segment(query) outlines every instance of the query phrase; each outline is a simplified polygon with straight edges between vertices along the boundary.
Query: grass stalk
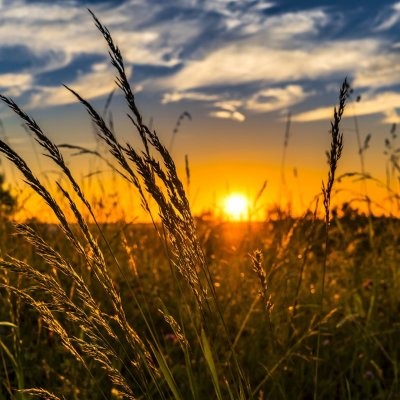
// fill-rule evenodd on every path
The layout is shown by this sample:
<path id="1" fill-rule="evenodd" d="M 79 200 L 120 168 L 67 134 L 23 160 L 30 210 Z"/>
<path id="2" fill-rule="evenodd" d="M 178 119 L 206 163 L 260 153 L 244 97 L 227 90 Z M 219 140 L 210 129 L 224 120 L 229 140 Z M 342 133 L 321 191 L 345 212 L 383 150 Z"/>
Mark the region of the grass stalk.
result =
<path id="1" fill-rule="evenodd" d="M 343 136 L 340 125 L 350 91 L 350 86 L 345 78 L 341 87 L 339 95 L 339 103 L 338 108 L 334 107 L 334 115 L 330 130 L 331 140 L 331 144 L 330 151 L 327 152 L 327 160 L 329 167 L 327 183 L 322 182 L 322 190 L 324 203 L 325 219 L 325 246 L 323 259 L 320 298 L 320 308 L 319 313 L 321 317 L 323 313 L 323 307 L 325 292 L 325 286 L 327 262 L 329 251 L 329 236 L 332 190 L 335 180 L 337 165 L 342 153 L 343 147 Z M 321 324 L 319 324 L 318 329 L 315 364 L 314 385 L 314 400 L 318 400 L 318 379 L 321 338 Z"/>

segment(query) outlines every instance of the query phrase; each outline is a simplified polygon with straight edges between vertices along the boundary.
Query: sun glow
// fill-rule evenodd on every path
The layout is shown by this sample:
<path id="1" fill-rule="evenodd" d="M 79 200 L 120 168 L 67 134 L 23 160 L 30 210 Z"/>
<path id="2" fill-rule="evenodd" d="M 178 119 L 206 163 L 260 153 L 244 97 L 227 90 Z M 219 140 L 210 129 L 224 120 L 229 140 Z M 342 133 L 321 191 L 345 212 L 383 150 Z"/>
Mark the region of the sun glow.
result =
<path id="1" fill-rule="evenodd" d="M 226 198 L 224 202 L 224 212 L 227 217 L 232 220 L 237 221 L 243 220 L 247 218 L 248 210 L 248 200 L 244 195 L 240 194 L 232 194 Z"/>

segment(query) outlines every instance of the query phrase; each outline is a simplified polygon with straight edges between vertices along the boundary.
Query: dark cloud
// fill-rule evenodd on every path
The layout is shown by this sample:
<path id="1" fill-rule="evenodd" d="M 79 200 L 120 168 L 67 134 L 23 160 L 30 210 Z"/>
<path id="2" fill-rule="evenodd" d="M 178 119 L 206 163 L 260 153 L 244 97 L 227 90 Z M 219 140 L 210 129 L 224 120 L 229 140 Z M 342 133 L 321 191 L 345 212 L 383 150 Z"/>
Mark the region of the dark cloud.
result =
<path id="1" fill-rule="evenodd" d="M 58 86 L 62 83 L 69 83 L 74 81 L 80 74 L 84 74 L 89 73 L 92 69 L 93 65 L 100 62 L 107 62 L 108 60 L 106 56 L 86 54 L 82 54 L 73 59 L 69 64 L 61 68 L 53 70 L 49 72 L 40 73 L 36 75 L 35 83 L 40 86 Z"/>
<path id="2" fill-rule="evenodd" d="M 17 45 L 11 46 L 5 45 L 0 48 L 0 74 L 18 71 L 26 70 L 34 67 L 39 64 L 43 64 L 44 60 L 40 57 L 35 55 L 28 47 L 21 45 Z"/>

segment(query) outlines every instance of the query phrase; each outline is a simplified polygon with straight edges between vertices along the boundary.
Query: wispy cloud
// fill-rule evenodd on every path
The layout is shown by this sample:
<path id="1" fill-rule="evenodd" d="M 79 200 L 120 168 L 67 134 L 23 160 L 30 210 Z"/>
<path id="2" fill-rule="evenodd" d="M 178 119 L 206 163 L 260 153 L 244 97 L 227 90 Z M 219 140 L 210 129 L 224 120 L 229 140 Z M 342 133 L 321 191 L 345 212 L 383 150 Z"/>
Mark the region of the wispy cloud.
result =
<path id="1" fill-rule="evenodd" d="M 400 93 L 397 92 L 390 91 L 364 97 L 354 108 L 350 108 L 348 113 L 344 116 L 355 115 L 359 116 L 375 114 L 379 114 L 384 115 L 383 122 L 388 123 L 398 122 L 398 118 L 396 110 L 400 108 Z M 329 120 L 332 116 L 332 107 L 322 107 L 296 115 L 292 118 L 294 121 L 303 122 L 307 122 L 321 120 Z"/>
<path id="2" fill-rule="evenodd" d="M 51 105 L 50 101 L 54 100 L 53 105 L 65 104 L 68 100 L 68 96 L 64 96 L 62 89 L 38 84 L 35 79 L 39 74 L 50 73 L 69 66 L 77 58 L 84 54 L 104 56 L 106 60 L 106 46 L 94 27 L 89 14 L 76 0 L 51 4 L 38 2 L 34 3 L 24 0 L 5 0 L 0 3 L 0 48 L 5 46 L 12 51 L 12 46 L 23 46 L 40 61 L 32 64 L 15 74 L 25 78 L 23 86 L 17 79 L 14 86 L 20 86 L 20 92 L 34 88 L 35 95 L 30 104 L 40 104 L 42 99 L 46 99 L 44 104 Z M 118 6 L 111 7 L 111 3 L 96 5 L 96 11 L 112 32 L 115 39 L 123 52 L 125 61 L 129 66 L 136 65 L 171 67 L 180 62 L 179 53 L 185 43 L 201 31 L 197 21 L 178 20 L 172 28 L 168 21 L 151 24 L 146 23 L 152 18 L 144 2 L 128 1 Z M 96 80 L 99 76 L 99 71 L 92 71 L 84 77 L 91 86 L 86 93 L 89 97 L 96 97 L 106 93 L 113 83 L 113 75 L 107 76 L 108 80 Z M 85 86 L 82 76 L 77 73 L 75 78 L 65 82 L 80 88 Z M 10 74 L 0 73 L 0 82 L 9 81 Z M 156 5 L 151 10 L 156 13 L 161 7 Z"/>
<path id="3" fill-rule="evenodd" d="M 393 53 L 383 52 L 374 55 L 369 59 L 365 60 L 357 69 L 354 75 L 354 87 L 371 88 L 380 88 L 400 84 L 400 53 L 396 52 Z"/>
<path id="4" fill-rule="evenodd" d="M 78 79 L 71 85 L 73 89 L 88 99 L 109 94 L 115 87 L 115 84 L 113 79 L 114 73 L 110 65 L 100 63 L 94 65 L 89 73 L 80 75 Z M 62 86 L 58 86 L 56 87 L 44 87 L 39 89 L 32 97 L 28 107 L 31 108 L 68 104 L 76 101 L 76 98 L 67 90 Z M 130 67 L 127 71 L 128 77 L 131 73 Z M 97 84 L 102 81 L 101 85 Z"/>
<path id="5" fill-rule="evenodd" d="M 25 90 L 31 87 L 33 80 L 32 76 L 27 73 L 6 73 L 4 74 L 0 74 L 0 88 L 6 95 L 13 96 L 18 96 Z"/>
<path id="6" fill-rule="evenodd" d="M 27 47 L 33 52 L 39 54 L 63 54 L 66 65 L 74 57 L 81 54 L 99 54 L 104 55 L 105 46 L 92 24 L 90 16 L 81 6 L 73 2 L 66 2 L 61 4 L 35 3 L 19 0 L 4 3 L 1 9 L 0 20 L 0 45 L 22 45 Z M 131 19 L 135 14 L 131 4 L 127 3 L 119 7 L 107 8 L 103 5 L 98 9 L 103 21 L 107 22 L 119 44 L 123 48 L 126 61 L 137 64 L 164 65 L 170 65 L 176 62 L 170 56 L 182 42 L 183 38 L 179 40 L 176 35 L 166 33 L 167 28 L 164 23 L 145 30 L 138 29 L 138 20 Z M 177 26 L 185 31 L 186 35 L 190 34 L 188 28 L 181 23 Z"/>
<path id="7" fill-rule="evenodd" d="M 387 8 L 383 14 L 379 16 L 377 25 L 375 28 L 376 31 L 384 31 L 392 28 L 400 22 L 400 2 L 398 2 Z"/>
<path id="8" fill-rule="evenodd" d="M 400 116 L 398 112 L 394 109 L 392 109 L 390 110 L 385 112 L 385 117 L 383 121 L 384 123 L 391 124 L 399 124 L 400 122 Z"/>
<path id="9" fill-rule="evenodd" d="M 280 110 L 286 110 L 292 106 L 305 100 L 308 96 L 312 95 L 312 92 L 307 92 L 299 85 L 288 85 L 284 87 L 266 88 L 255 93 L 248 98 L 244 98 L 240 100 L 236 99 L 229 99 L 225 96 L 221 94 L 221 100 L 213 104 L 213 107 L 217 109 L 210 112 L 212 117 L 231 119 L 241 122 L 245 120 L 247 115 L 257 113 L 265 113 Z"/>
<path id="10" fill-rule="evenodd" d="M 244 34 L 257 31 L 263 24 L 265 20 L 262 12 L 274 7 L 275 3 L 268 1 L 263 1 L 255 2 L 252 0 L 244 0 L 233 2 L 230 0 L 221 0 L 217 1 L 213 0 L 208 0 L 204 1 L 195 1 L 196 6 L 206 13 L 213 13 L 222 17 L 221 22 L 224 27 L 229 31 L 233 31 Z"/>
<path id="11" fill-rule="evenodd" d="M 304 79 L 308 80 L 340 74 L 346 74 L 366 64 L 368 59 L 373 56 L 379 50 L 379 43 L 372 39 L 361 39 L 359 40 L 303 44 L 303 47 L 297 47 L 285 49 L 270 48 L 259 44 L 249 42 L 234 44 L 215 50 L 200 60 L 188 61 L 185 67 L 173 77 L 165 81 L 165 85 L 184 90 L 222 84 L 235 85 L 260 81 L 277 83 Z"/>
<path id="12" fill-rule="evenodd" d="M 305 92 L 301 86 L 297 85 L 289 85 L 282 88 L 271 88 L 262 90 L 254 94 L 246 103 L 246 108 L 255 112 L 270 112 L 272 111 L 286 109 L 294 105 L 303 101 L 313 93 L 311 92 Z"/>
<path id="13" fill-rule="evenodd" d="M 239 110 L 243 105 L 243 101 L 239 100 L 224 100 L 213 103 L 213 107 L 218 109 L 210 112 L 209 115 L 216 118 L 229 119 L 240 122 L 243 122 L 247 117 Z"/>
<path id="14" fill-rule="evenodd" d="M 223 110 L 217 110 L 219 111 L 214 111 L 210 112 L 210 116 L 217 118 L 226 119 L 230 119 L 235 121 L 242 122 L 246 119 L 244 115 L 237 111 Z"/>
<path id="15" fill-rule="evenodd" d="M 166 104 L 170 103 L 179 102 L 183 100 L 198 101 L 214 101 L 219 99 L 219 96 L 214 94 L 209 94 L 198 92 L 193 92 L 187 91 L 182 92 L 176 91 L 178 92 L 168 92 L 163 94 L 162 100 L 162 104 Z"/>

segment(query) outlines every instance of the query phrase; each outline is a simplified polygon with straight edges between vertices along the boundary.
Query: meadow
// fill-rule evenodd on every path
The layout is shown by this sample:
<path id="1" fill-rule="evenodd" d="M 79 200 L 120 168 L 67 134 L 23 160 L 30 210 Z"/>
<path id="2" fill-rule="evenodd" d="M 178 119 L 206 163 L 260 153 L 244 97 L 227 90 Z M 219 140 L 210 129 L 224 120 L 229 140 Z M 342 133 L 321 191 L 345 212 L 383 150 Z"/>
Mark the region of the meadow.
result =
<path id="1" fill-rule="evenodd" d="M 126 101 L 131 122 L 142 142 L 141 150 L 119 142 L 109 123 L 79 94 L 68 88 L 87 111 L 99 137 L 108 149 L 107 161 L 121 178 L 130 184 L 152 223 L 105 222 L 98 220 L 96 208 L 68 167 L 60 148 L 51 141 L 32 117 L 5 95 L 0 99 L 16 113 L 63 176 L 57 183 L 61 201 L 5 141 L 0 141 L 0 151 L 23 176 L 26 183 L 44 202 L 57 220 L 57 224 L 42 223 L 36 220 L 14 223 L 12 202 L 3 188 L 1 215 L 0 399 L 28 399 L 34 397 L 46 399 L 256 399 L 400 399 L 398 334 L 400 330 L 399 261 L 400 221 L 392 216 L 375 216 L 370 212 L 363 213 L 346 203 L 335 209 L 331 203 L 343 146 L 341 124 L 351 90 L 347 80 L 339 89 L 338 107 L 332 110 L 331 146 L 327 153 L 326 177 L 320 196 L 301 217 L 293 217 L 288 210 L 277 208 L 266 213 L 265 222 L 228 222 L 207 213 L 193 217 L 182 180 L 178 175 L 173 159 L 156 134 L 143 120 L 125 72 L 123 57 L 106 27 L 93 15 L 96 26 L 107 42 L 118 85 Z M 389 192 L 393 202 L 398 202 L 398 193 Z"/>

